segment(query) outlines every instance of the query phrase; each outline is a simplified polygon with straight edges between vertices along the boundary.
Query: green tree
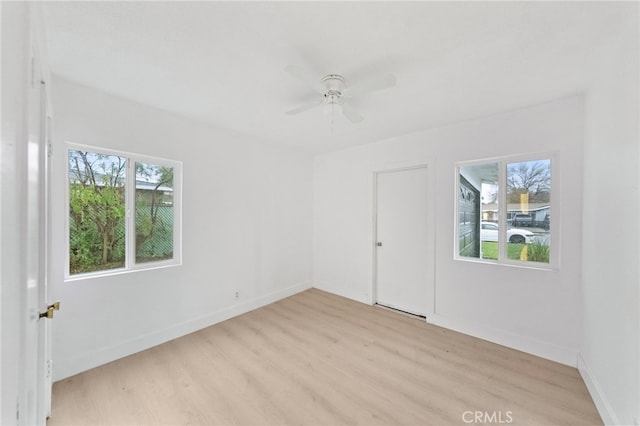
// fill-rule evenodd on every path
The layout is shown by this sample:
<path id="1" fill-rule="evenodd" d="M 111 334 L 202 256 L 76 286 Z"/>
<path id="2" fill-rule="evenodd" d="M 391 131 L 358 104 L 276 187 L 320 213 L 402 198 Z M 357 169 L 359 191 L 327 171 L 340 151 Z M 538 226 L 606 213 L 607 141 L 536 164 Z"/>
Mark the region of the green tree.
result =
<path id="1" fill-rule="evenodd" d="M 76 150 L 69 150 L 69 165 L 70 265 L 71 273 L 88 272 L 116 267 L 124 266 L 124 242 L 125 196 L 124 186 L 126 167 L 126 158 Z"/>

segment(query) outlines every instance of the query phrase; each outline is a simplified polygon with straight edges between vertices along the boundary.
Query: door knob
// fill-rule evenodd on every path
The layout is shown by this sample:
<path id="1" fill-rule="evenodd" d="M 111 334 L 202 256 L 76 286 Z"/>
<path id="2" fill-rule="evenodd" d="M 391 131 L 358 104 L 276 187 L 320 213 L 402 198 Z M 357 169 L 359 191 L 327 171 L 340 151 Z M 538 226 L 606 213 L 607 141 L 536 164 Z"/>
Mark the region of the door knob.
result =
<path id="1" fill-rule="evenodd" d="M 54 308 L 52 307 L 48 307 L 46 311 L 39 314 L 39 318 L 45 318 L 52 319 L 54 314 Z"/>
<path id="2" fill-rule="evenodd" d="M 379 247 L 383 246 L 382 245 L 382 242 L 377 242 L 376 246 L 377 245 Z"/>
<path id="3" fill-rule="evenodd" d="M 49 305 L 48 304 L 46 311 L 39 314 L 39 318 L 45 318 L 52 319 L 54 315 L 54 311 L 60 309 L 60 302 L 58 301 L 54 303 Z"/>

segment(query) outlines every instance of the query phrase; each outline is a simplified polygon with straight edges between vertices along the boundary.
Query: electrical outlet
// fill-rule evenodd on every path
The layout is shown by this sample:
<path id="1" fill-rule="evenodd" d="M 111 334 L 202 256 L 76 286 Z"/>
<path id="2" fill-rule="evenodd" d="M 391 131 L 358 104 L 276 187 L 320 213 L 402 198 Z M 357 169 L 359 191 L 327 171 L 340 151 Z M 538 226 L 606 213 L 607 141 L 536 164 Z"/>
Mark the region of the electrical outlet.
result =
<path id="1" fill-rule="evenodd" d="M 239 297 L 239 291 L 236 291 L 235 294 L 235 298 L 238 299 Z"/>

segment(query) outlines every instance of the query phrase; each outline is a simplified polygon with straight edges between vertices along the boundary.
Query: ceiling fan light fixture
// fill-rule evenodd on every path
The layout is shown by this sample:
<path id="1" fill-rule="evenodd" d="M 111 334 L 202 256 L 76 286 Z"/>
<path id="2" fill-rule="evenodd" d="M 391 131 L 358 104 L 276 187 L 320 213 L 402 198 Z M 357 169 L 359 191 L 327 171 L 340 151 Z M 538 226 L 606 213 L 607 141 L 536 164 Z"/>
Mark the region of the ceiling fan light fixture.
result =
<path id="1" fill-rule="evenodd" d="M 330 91 L 324 95 L 324 103 L 327 104 L 342 104 L 342 102 L 340 99 L 341 94 L 335 93 L 334 93 Z"/>
<path id="2" fill-rule="evenodd" d="M 325 102 L 324 109 L 324 114 L 333 118 L 336 115 L 341 115 L 343 112 L 343 104 L 340 102 L 336 100 L 336 102 Z"/>

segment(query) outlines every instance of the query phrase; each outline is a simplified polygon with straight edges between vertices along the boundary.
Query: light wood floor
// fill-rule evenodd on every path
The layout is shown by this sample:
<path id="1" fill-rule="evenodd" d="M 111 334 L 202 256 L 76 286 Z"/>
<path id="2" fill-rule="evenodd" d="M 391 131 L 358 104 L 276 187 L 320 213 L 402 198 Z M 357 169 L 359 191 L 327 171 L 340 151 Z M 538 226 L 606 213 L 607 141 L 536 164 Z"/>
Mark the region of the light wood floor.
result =
<path id="1" fill-rule="evenodd" d="M 422 320 L 377 307 L 372 307 L 312 289 L 184 337 L 56 383 L 53 389 L 53 413 L 47 425 L 153 425 L 168 424 L 233 425 L 286 425 L 299 424 L 322 425 L 362 424 L 464 425 L 466 420 L 473 420 L 475 411 L 488 412 L 482 423 L 532 425 L 575 425 L 602 424 L 585 386 L 576 369 L 427 324 Z"/>

